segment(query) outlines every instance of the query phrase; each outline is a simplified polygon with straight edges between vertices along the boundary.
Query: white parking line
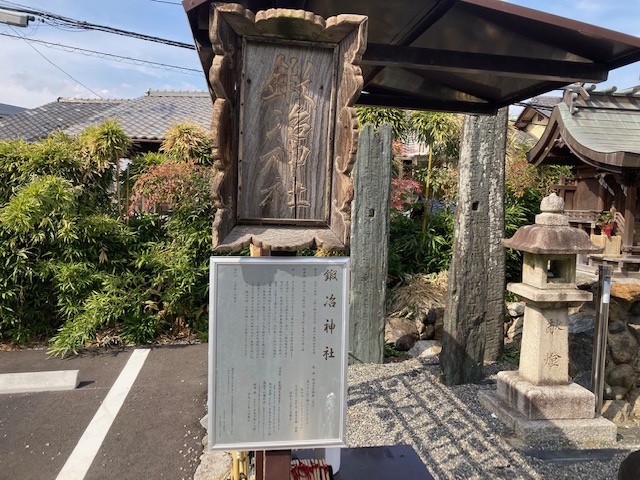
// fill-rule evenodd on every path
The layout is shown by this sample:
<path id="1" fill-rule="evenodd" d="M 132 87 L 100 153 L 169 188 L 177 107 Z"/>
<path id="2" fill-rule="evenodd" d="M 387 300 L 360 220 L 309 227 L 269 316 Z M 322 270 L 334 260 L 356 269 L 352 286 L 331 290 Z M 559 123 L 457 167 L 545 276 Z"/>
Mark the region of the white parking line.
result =
<path id="1" fill-rule="evenodd" d="M 73 451 L 55 480 L 82 480 L 89 469 L 126 397 L 137 377 L 150 351 L 149 349 L 140 349 L 134 351 L 96 413 Z"/>

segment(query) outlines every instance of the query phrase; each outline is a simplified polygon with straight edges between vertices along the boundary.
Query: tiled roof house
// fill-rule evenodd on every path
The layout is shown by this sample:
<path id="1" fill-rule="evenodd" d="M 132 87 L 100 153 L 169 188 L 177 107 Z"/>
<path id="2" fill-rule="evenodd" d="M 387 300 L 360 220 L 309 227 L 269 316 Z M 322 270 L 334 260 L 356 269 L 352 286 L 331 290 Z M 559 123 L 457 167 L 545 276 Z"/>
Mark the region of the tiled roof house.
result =
<path id="1" fill-rule="evenodd" d="M 524 133 L 522 140 L 527 140 L 532 143 L 537 142 L 542 135 L 548 123 L 554 107 L 563 100 L 561 97 L 551 96 L 537 96 L 526 102 L 526 105 L 514 123 L 515 127 Z"/>
<path id="2" fill-rule="evenodd" d="M 5 117 L 12 115 L 14 115 L 27 109 L 25 108 L 16 106 L 2 103 L 0 103 L 0 118 Z"/>
<path id="3" fill-rule="evenodd" d="M 164 138 L 164 134 L 173 124 L 189 121 L 209 130 L 212 111 L 212 102 L 208 92 L 200 91 L 178 91 L 148 90 L 144 96 L 132 99 L 107 99 L 103 100 L 65 99 L 61 98 L 54 102 L 7 117 L 0 118 L 0 139 L 22 138 L 27 141 L 35 141 L 57 130 L 73 135 L 77 134 L 87 127 L 113 118 L 117 119 L 127 134 L 141 150 L 156 150 Z"/>

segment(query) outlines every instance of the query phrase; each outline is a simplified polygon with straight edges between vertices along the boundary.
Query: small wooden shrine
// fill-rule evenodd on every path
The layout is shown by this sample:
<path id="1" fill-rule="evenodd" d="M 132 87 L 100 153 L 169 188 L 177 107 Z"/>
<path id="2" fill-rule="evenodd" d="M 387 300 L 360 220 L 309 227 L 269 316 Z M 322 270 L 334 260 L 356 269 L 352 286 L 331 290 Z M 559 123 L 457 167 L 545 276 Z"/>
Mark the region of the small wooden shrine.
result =
<path id="1" fill-rule="evenodd" d="M 580 84 L 566 88 L 562 102 L 555 106 L 542 137 L 528 154 L 529 161 L 537 166 L 545 164 L 572 165 L 572 176 L 567 178 L 562 177 L 555 187 L 565 203 L 565 210 L 571 224 L 584 229 L 592 235 L 592 240 L 605 248 L 605 253 L 600 255 L 582 256 L 580 266 L 610 263 L 616 267 L 615 274 L 627 276 L 640 276 L 640 237 L 638 189 L 640 178 L 640 86 L 619 92 L 614 88 L 604 91 L 595 91 L 593 86 L 586 88 Z"/>

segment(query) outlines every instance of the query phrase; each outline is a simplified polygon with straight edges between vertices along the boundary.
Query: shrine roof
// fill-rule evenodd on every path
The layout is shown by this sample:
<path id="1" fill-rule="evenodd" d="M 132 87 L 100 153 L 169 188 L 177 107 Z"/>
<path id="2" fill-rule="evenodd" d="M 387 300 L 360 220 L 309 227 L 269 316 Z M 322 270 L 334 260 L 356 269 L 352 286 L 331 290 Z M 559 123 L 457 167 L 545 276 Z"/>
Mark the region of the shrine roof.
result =
<path id="1" fill-rule="evenodd" d="M 527 99 L 578 81 L 597 82 L 606 80 L 609 70 L 640 60 L 640 38 L 496 0 L 402 0 L 386 1 L 364 0 L 235 0 L 252 11 L 274 8 L 305 9 L 325 18 L 344 13 L 368 15 L 368 45 L 362 61 L 364 88 L 357 103 L 365 105 L 492 114 L 499 108 Z M 183 0 L 205 76 L 209 71 L 214 56 L 208 33 L 208 16 L 213 0 Z"/>
<path id="2" fill-rule="evenodd" d="M 580 161 L 596 167 L 614 171 L 620 171 L 625 168 L 640 168 L 640 86 L 619 92 L 612 88 L 607 91 L 597 91 L 576 86 L 566 89 L 563 101 L 555 107 L 544 133 L 538 142 L 528 154 L 529 161 L 537 165 L 548 163 L 573 163 Z"/>

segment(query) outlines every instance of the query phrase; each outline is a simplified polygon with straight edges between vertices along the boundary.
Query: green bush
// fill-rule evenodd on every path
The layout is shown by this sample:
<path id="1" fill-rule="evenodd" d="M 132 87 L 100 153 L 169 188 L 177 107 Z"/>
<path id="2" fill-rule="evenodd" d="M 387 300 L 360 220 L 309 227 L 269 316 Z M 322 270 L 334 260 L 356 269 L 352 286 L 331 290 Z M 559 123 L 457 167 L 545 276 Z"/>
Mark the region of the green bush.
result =
<path id="1" fill-rule="evenodd" d="M 435 273 L 448 269 L 451 260 L 453 245 L 453 227 L 454 213 L 448 208 L 428 216 L 426 230 L 422 232 L 422 217 L 412 218 L 396 210 L 392 211 L 390 226 L 390 239 L 388 259 L 388 271 L 391 282 L 400 279 L 406 274 L 421 273 Z"/>
<path id="2" fill-rule="evenodd" d="M 57 133 L 40 142 L 29 144 L 22 141 L 0 142 L 0 339 L 20 343 L 49 338 L 52 353 L 62 355 L 73 352 L 94 341 L 101 329 L 109 328 L 122 343 L 148 343 L 164 333 L 207 331 L 208 259 L 211 253 L 211 225 L 215 212 L 210 195 L 211 185 L 210 170 L 187 160 L 176 171 L 182 174 L 180 188 L 171 188 L 171 178 L 155 178 L 157 187 L 170 197 L 171 203 L 168 215 L 140 211 L 124 216 L 117 215 L 118 200 L 112 192 L 116 160 L 128 149 L 128 141 L 115 121 L 89 128 L 76 139 Z M 166 154 L 152 154 L 137 162 L 136 176 L 141 179 L 157 166 L 173 162 Z M 206 151 L 207 144 L 200 141 L 193 152 Z M 183 140 L 178 154 L 185 156 L 189 152 Z M 183 133 L 200 134 L 187 129 Z"/>

